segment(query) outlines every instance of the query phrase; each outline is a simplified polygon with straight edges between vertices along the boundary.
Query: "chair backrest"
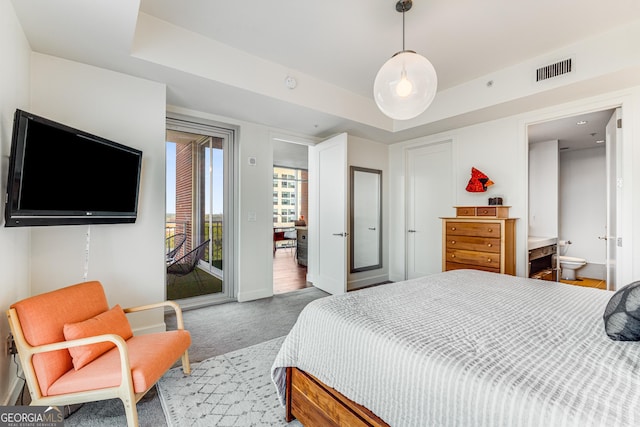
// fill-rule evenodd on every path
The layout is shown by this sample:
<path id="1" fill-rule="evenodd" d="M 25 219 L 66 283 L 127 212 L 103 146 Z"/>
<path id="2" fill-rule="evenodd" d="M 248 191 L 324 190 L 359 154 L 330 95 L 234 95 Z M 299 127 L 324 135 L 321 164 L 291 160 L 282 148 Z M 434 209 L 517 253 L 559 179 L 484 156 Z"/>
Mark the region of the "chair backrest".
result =
<path id="1" fill-rule="evenodd" d="M 167 259 L 173 259 L 184 244 L 186 240 L 186 233 L 179 233 L 171 236 L 167 237 L 166 241 L 167 253 L 166 255 Z"/>
<path id="2" fill-rule="evenodd" d="M 63 329 L 65 323 L 75 323 L 89 319 L 109 309 L 104 290 L 100 282 L 96 281 L 91 281 L 70 286 L 28 298 L 12 304 L 10 308 L 15 309 L 18 318 L 18 322 L 26 341 L 33 346 L 65 341 Z M 42 395 L 46 396 L 50 385 L 66 372 L 73 368 L 70 352 L 66 349 L 57 351 L 35 354 L 32 359 L 34 369 Z"/>
<path id="3" fill-rule="evenodd" d="M 167 267 L 167 274 L 172 274 L 182 276 L 191 273 L 196 267 L 199 260 L 202 259 L 211 239 L 207 239 L 183 256 L 170 263 Z"/>

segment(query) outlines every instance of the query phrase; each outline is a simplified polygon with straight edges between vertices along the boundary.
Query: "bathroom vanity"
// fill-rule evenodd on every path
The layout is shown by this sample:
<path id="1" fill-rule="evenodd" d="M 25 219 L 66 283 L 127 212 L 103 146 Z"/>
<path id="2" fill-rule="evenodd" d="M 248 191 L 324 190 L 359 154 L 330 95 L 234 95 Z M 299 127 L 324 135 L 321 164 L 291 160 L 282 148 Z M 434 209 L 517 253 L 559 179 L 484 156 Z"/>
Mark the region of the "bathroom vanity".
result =
<path id="1" fill-rule="evenodd" d="M 528 241 L 528 266 L 529 272 L 528 276 L 532 278 L 551 281 L 558 281 L 557 254 L 557 238 L 553 237 L 545 237 L 529 236 Z"/>

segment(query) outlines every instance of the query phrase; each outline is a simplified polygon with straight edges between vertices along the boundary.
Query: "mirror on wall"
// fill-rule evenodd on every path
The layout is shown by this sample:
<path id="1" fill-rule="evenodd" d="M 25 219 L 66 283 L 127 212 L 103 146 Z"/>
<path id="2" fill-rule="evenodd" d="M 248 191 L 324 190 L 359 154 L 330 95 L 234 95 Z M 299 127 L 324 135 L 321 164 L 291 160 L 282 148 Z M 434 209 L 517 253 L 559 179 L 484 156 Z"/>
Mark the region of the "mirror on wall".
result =
<path id="1" fill-rule="evenodd" d="M 351 166 L 350 171 L 350 228 L 351 232 L 350 249 L 350 272 L 352 273 L 382 268 L 382 216 L 381 212 L 382 206 L 381 202 L 382 188 L 382 171 L 380 170 Z"/>

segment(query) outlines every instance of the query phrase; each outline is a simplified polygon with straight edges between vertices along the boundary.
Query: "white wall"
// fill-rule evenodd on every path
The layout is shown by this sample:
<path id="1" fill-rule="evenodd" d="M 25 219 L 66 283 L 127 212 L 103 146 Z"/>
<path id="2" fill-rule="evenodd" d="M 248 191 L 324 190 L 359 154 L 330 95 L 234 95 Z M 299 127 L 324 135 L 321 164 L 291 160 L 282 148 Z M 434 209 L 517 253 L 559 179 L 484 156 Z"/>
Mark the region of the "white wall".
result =
<path id="1" fill-rule="evenodd" d="M 110 305 L 118 304 L 125 307 L 165 300 L 164 276 L 165 272 L 164 246 L 165 178 L 165 85 L 50 56 L 32 53 L 31 112 L 143 151 L 141 186 L 136 224 L 90 225 L 90 248 L 87 280 L 100 280 L 104 286 Z M 89 226 L 52 226 L 31 228 L 31 293 L 36 294 L 84 281 L 85 251 Z M 132 329 L 164 330 L 164 320 L 162 310 L 131 318 Z M 113 165 L 114 174 L 118 172 L 117 165 Z"/>
<path id="2" fill-rule="evenodd" d="M 510 216 L 517 218 L 527 217 L 526 196 L 527 168 L 522 166 L 527 158 L 525 145 L 516 143 L 519 134 L 516 119 L 501 119 L 430 136 L 407 141 L 390 147 L 390 220 L 392 229 L 390 239 L 390 280 L 403 280 L 405 276 L 405 245 L 404 238 L 406 234 L 404 205 L 405 177 L 405 150 L 411 147 L 451 140 L 453 148 L 453 168 L 452 173 L 455 190 L 450 215 L 455 216 L 454 206 L 483 206 L 488 204 L 488 197 L 503 197 L 503 204 L 510 207 Z M 469 193 L 465 189 L 470 178 L 472 166 L 485 173 L 495 183 L 482 193 Z M 525 250 L 523 241 L 525 221 L 520 220 L 516 222 L 517 236 L 516 243 L 519 256 Z M 442 241 L 433 241 L 433 253 L 440 253 Z M 523 261 L 517 263 L 518 274 L 525 274 Z"/>
<path id="3" fill-rule="evenodd" d="M 29 100 L 30 48 L 15 14 L 12 4 L 7 0 L 0 0 L 0 176 L 1 200 L 4 200 L 4 191 L 6 187 L 8 160 L 10 153 L 13 119 L 16 108 L 27 109 Z M 29 295 L 29 230 L 0 227 L 0 280 L 0 307 L 3 313 L 12 303 Z M 16 377 L 16 367 L 5 352 L 5 339 L 10 334 L 6 317 L 2 315 L 0 321 L 0 405 L 13 405 L 22 384 Z M 4 202 L 2 202 L 0 211 L 4 216 Z"/>
<path id="4" fill-rule="evenodd" d="M 349 273 L 347 281 L 347 289 L 352 290 L 360 287 L 382 282 L 388 280 L 388 234 L 389 220 L 388 185 L 388 156 L 389 146 L 369 140 L 352 136 L 349 135 L 347 145 L 347 156 L 348 166 L 354 166 L 373 169 L 382 170 L 382 230 L 383 234 L 381 242 L 382 248 L 382 268 L 355 273 Z M 347 200 L 350 201 L 350 186 L 348 183 L 347 188 Z M 347 253 L 350 258 L 349 244 L 348 249 Z M 352 233 L 349 238 L 353 238 Z"/>
<path id="5" fill-rule="evenodd" d="M 566 246 L 566 252 L 561 249 L 561 254 L 586 259 L 592 273 L 586 273 L 586 266 L 581 269 L 580 275 L 588 277 L 605 279 L 604 265 L 606 260 L 606 245 L 604 240 L 599 240 L 598 236 L 606 236 L 606 161 L 605 146 L 560 153 L 560 170 L 559 239 L 564 240 L 570 240 L 573 244 Z"/>
<path id="6" fill-rule="evenodd" d="M 623 153 L 622 224 L 620 228 L 625 241 L 618 260 L 619 283 L 629 283 L 640 278 L 640 252 L 636 248 L 640 243 L 640 227 L 634 227 L 634 219 L 640 216 L 640 192 L 634 189 L 640 181 L 640 169 L 632 167 L 640 163 L 640 150 L 634 149 L 637 144 L 637 135 L 640 130 L 640 87 L 632 87 L 624 90 L 591 97 L 578 98 L 572 102 L 536 110 L 526 113 L 462 128 L 390 146 L 390 220 L 392 228 L 390 238 L 390 280 L 400 280 L 404 275 L 404 238 L 395 236 L 403 236 L 404 213 L 402 200 L 404 192 L 404 174 L 403 153 L 406 148 L 416 144 L 434 142 L 451 139 L 454 147 L 454 179 L 456 183 L 455 205 L 479 205 L 487 203 L 487 197 L 503 196 L 505 205 L 511 206 L 510 216 L 518 218 L 516 232 L 517 275 L 524 276 L 526 272 L 528 205 L 527 191 L 528 185 L 528 143 L 525 130 L 529 124 L 577 114 L 622 106 L 624 122 L 622 147 Z M 487 174 L 496 183 L 485 193 L 475 194 L 465 192 L 470 166 L 474 166 Z M 441 245 L 439 240 L 433 245 Z"/>
<path id="7" fill-rule="evenodd" d="M 167 111 L 184 116 L 189 116 L 195 120 L 210 121 L 227 124 L 239 128 L 236 139 L 238 157 L 235 195 L 237 196 L 235 222 L 236 243 L 234 256 L 236 264 L 236 299 L 241 302 L 273 296 L 273 254 L 272 250 L 273 234 L 273 138 L 277 137 L 283 139 L 312 144 L 314 138 L 235 119 L 172 106 L 168 106 Z M 248 157 L 256 158 L 255 165 L 249 165 Z M 250 214 L 256 221 L 249 221 Z"/>
<path id="8" fill-rule="evenodd" d="M 559 149 L 558 140 L 553 140 L 529 144 L 529 187 L 529 214 L 528 235 L 542 237 L 558 237 L 558 202 L 559 192 L 558 175 Z"/>
<path id="9" fill-rule="evenodd" d="M 245 301 L 272 296 L 273 292 L 273 154 L 270 131 L 268 127 L 246 123 L 242 123 L 238 140 L 239 146 L 239 184 L 238 193 L 240 197 L 238 220 L 238 243 L 237 260 L 238 264 L 237 289 L 237 301 Z M 247 157 L 256 157 L 256 166 L 249 166 Z M 255 213 L 256 221 L 249 221 L 249 213 Z"/>

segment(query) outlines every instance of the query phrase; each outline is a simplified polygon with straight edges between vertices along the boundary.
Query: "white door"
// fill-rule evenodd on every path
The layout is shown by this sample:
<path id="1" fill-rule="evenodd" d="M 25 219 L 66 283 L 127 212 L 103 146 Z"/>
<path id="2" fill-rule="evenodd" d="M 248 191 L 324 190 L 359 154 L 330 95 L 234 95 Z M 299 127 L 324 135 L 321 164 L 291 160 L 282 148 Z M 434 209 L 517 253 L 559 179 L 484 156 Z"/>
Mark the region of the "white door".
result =
<path id="1" fill-rule="evenodd" d="M 309 181 L 310 185 L 309 204 L 309 210 L 311 214 L 309 220 L 309 267 L 312 271 L 310 279 L 315 286 L 331 294 L 341 294 L 347 291 L 347 210 L 346 206 L 347 182 L 347 134 L 343 133 L 309 148 Z"/>
<path id="2" fill-rule="evenodd" d="M 607 220 L 605 237 L 606 245 L 606 275 L 607 289 L 612 290 L 616 290 L 617 286 L 616 281 L 616 273 L 617 247 L 622 244 L 618 240 L 618 229 L 619 218 L 621 211 L 621 150 L 620 150 L 622 138 L 621 119 L 621 111 L 618 107 L 611 117 L 606 127 L 606 164 L 607 186 Z"/>
<path id="3" fill-rule="evenodd" d="M 436 144 L 408 149 L 406 153 L 407 174 L 406 181 L 407 196 L 406 241 L 407 248 L 406 255 L 406 275 L 407 279 L 415 278 L 442 271 L 442 216 L 450 216 L 452 211 L 454 190 L 453 183 L 451 140 Z"/>

